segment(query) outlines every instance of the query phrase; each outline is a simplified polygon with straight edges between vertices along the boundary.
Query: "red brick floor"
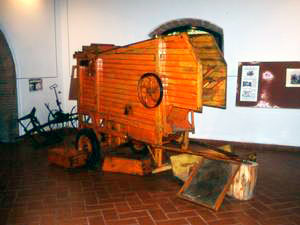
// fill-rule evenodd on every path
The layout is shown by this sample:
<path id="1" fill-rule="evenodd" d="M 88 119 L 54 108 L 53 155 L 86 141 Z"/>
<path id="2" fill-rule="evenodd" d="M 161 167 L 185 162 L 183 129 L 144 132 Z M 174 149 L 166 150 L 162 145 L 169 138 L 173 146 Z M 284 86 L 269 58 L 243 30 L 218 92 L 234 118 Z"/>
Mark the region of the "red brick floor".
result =
<path id="1" fill-rule="evenodd" d="M 258 181 L 253 199 L 248 201 L 240 201 L 226 197 L 219 211 L 215 212 L 184 200 L 177 198 L 176 194 L 181 186 L 170 172 L 143 177 L 80 169 L 70 170 L 48 165 L 46 149 L 34 149 L 24 142 L 18 144 L 0 145 L 0 225 L 132 225 L 136 224 L 145 225 L 232 225 L 300 225 L 300 152 L 259 151 L 257 157 L 259 168 Z"/>

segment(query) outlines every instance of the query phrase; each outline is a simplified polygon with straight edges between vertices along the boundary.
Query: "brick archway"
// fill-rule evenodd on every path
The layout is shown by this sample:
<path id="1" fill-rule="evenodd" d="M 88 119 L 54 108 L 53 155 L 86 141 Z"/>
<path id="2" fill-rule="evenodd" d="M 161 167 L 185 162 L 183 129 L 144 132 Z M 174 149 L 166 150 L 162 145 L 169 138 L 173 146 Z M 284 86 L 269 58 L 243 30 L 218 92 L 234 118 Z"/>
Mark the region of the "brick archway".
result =
<path id="1" fill-rule="evenodd" d="M 184 32 L 192 28 L 198 30 L 204 31 L 209 33 L 213 35 L 221 51 L 223 52 L 224 39 L 223 30 L 222 28 L 208 21 L 200 19 L 190 18 L 184 18 L 180 19 L 177 19 L 166 22 L 162 24 L 156 28 L 148 35 L 152 38 L 153 38 L 158 35 L 167 35 L 174 32 Z"/>
<path id="2" fill-rule="evenodd" d="M 16 77 L 15 66 L 11 52 L 5 37 L 0 30 L 0 142 L 13 142 L 18 135 L 17 112 L 17 105 L 16 84 Z"/>

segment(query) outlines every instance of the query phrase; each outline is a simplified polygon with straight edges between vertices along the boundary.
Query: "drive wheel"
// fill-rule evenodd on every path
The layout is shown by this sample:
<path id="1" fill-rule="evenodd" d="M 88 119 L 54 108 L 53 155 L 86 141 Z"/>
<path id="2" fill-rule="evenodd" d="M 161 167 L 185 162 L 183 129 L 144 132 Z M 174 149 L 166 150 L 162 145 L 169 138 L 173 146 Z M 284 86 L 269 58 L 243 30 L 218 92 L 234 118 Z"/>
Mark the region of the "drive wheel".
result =
<path id="1" fill-rule="evenodd" d="M 87 155 L 87 160 L 86 165 L 89 167 L 96 167 L 98 164 L 100 167 L 101 156 L 100 149 L 100 145 L 98 140 L 94 132 L 90 129 L 85 128 L 87 129 L 81 129 L 77 135 L 76 140 L 76 148 L 78 152 L 85 152 Z"/>
<path id="2" fill-rule="evenodd" d="M 152 73 L 145 73 L 140 79 L 138 83 L 138 87 L 137 89 L 138 93 L 138 97 L 141 103 L 147 108 L 154 108 L 158 106 L 161 102 L 163 97 L 163 88 L 161 80 L 156 74 Z"/>

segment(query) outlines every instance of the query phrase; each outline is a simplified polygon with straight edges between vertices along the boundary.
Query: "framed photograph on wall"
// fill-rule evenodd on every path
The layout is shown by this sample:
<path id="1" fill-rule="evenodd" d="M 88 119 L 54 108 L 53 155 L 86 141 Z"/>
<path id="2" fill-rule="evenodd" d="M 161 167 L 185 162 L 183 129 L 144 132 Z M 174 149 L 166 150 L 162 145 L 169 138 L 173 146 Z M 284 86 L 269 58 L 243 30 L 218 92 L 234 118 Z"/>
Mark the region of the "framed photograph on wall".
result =
<path id="1" fill-rule="evenodd" d="M 29 90 L 30 92 L 39 91 L 43 89 L 42 79 L 40 78 L 36 78 L 32 79 L 29 79 Z"/>
<path id="2" fill-rule="evenodd" d="M 242 66 L 241 86 L 240 89 L 240 101 L 256 102 L 258 97 L 258 93 L 259 73 L 259 65 L 246 65 Z"/>
<path id="3" fill-rule="evenodd" d="M 287 68 L 286 71 L 286 87 L 300 87 L 300 67 L 299 69 L 293 68 Z"/>

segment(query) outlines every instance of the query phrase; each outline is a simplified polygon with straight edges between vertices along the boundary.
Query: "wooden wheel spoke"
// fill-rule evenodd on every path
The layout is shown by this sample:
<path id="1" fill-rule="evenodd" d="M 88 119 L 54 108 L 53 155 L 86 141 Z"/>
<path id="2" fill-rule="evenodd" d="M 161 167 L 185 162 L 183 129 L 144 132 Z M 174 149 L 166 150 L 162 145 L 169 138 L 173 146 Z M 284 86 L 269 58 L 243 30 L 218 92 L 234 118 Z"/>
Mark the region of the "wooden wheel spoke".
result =
<path id="1" fill-rule="evenodd" d="M 153 101 L 156 102 L 158 100 L 157 96 L 152 95 L 150 96 Z"/>
<path id="2" fill-rule="evenodd" d="M 142 86 L 141 84 L 140 89 L 147 89 L 148 85 L 146 83 L 142 83 Z"/>
<path id="3" fill-rule="evenodd" d="M 146 95 L 145 97 L 145 101 L 146 105 L 150 105 L 149 100 L 149 95 Z"/>
<path id="4" fill-rule="evenodd" d="M 155 85 L 156 85 L 155 80 L 151 79 L 150 82 L 150 88 L 153 89 Z"/>
<path id="5" fill-rule="evenodd" d="M 159 87 L 156 86 L 156 87 L 152 89 L 152 93 L 159 93 Z"/>

